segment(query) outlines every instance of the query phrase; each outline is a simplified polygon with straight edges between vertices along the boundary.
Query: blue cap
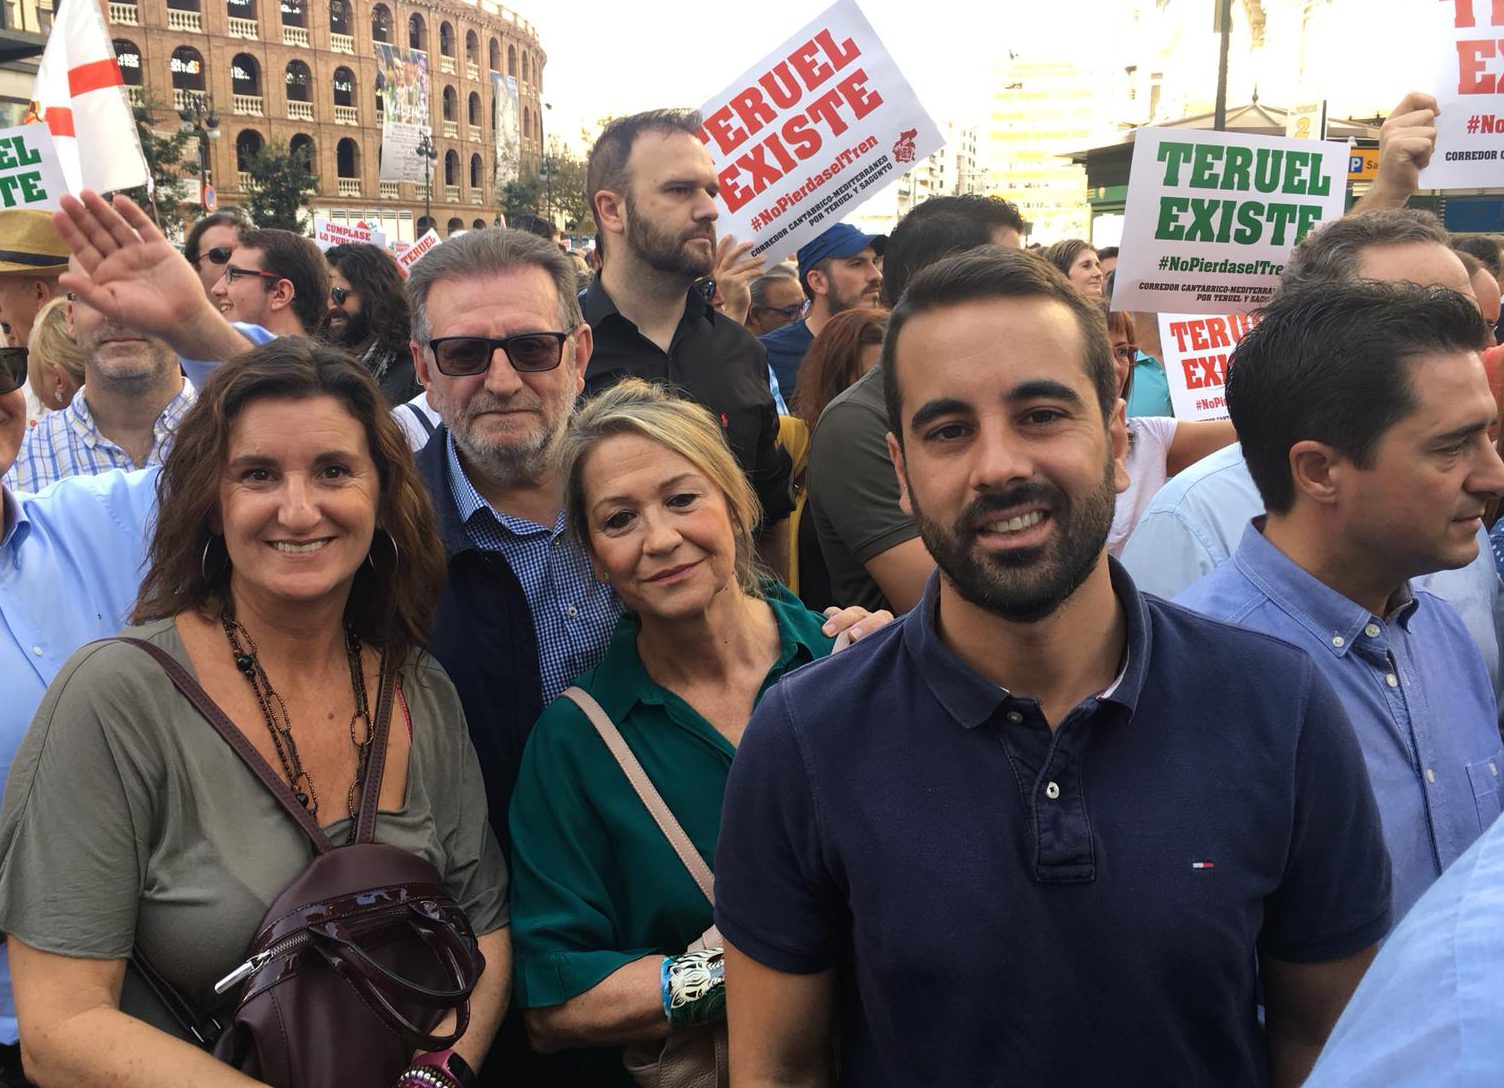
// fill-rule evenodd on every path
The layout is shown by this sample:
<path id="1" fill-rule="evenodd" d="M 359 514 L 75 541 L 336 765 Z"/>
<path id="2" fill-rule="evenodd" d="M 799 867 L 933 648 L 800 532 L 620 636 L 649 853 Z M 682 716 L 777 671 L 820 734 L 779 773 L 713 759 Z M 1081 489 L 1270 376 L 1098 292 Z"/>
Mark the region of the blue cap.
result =
<path id="1" fill-rule="evenodd" d="M 839 223 L 831 227 L 799 249 L 797 255 L 798 268 L 801 275 L 819 262 L 828 258 L 845 258 L 853 256 L 865 249 L 885 240 L 885 236 L 867 234 L 848 224 Z"/>

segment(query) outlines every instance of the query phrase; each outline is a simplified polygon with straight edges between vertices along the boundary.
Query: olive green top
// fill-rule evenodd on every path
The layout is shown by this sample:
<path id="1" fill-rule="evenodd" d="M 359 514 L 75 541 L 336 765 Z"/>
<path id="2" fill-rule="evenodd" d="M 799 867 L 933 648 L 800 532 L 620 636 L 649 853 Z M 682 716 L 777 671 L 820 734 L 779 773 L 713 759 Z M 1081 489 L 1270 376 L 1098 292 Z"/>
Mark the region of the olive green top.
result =
<path id="1" fill-rule="evenodd" d="M 202 1011 L 233 1012 L 236 991 L 215 999 L 211 986 L 241 963 L 268 907 L 313 858 L 313 848 L 301 828 L 143 650 L 116 642 L 97 642 L 78 650 L 51 684 L 13 763 L 0 812 L 0 928 L 40 951 L 88 959 L 126 959 L 137 942 L 153 965 Z M 413 725 L 406 797 L 400 811 L 380 813 L 375 840 L 408 849 L 433 864 L 479 934 L 507 925 L 505 862 L 487 822 L 485 794 L 457 695 L 444 671 L 428 656 L 414 656 L 401 668 L 398 681 Z M 121 1009 L 176 1034 L 182 1032 L 133 972 L 128 971 Z M 192 672 L 191 663 L 171 619 L 124 631 L 164 648 Z M 350 818 L 346 815 L 324 828 L 334 843 L 344 843 Z M 408 728 L 401 701 L 395 701 L 391 729 Z M 344 813 L 343 796 L 322 811 Z"/>
<path id="2" fill-rule="evenodd" d="M 575 704 L 561 696 L 545 709 L 528 741 L 510 811 L 513 840 L 513 930 L 517 1002 L 524 1007 L 551 1007 L 588 990 L 624 965 L 651 953 L 678 954 L 713 923 L 712 908 L 665 838 L 591 724 Z M 735 748 L 690 705 L 649 678 L 636 649 L 640 623 L 631 615 L 622 618 L 599 666 L 576 681 L 602 705 L 707 864 L 713 864 L 725 788 Z M 759 696 L 788 671 L 829 653 L 834 641 L 821 633 L 823 618 L 810 612 L 781 585 L 769 583 L 764 591 L 777 621 L 781 650 L 759 691 Z"/>

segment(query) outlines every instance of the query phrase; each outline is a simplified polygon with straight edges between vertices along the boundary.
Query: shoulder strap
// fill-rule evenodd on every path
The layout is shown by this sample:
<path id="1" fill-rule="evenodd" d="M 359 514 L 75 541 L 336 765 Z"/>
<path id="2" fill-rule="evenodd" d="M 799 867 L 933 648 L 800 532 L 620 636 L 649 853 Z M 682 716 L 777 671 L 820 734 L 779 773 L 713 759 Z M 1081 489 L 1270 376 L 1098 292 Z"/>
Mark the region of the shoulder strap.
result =
<path id="1" fill-rule="evenodd" d="M 410 413 L 417 419 L 424 428 L 428 436 L 432 436 L 436 429 L 436 426 L 427 414 L 420 408 L 416 405 L 409 402 L 404 402 L 403 407 L 407 408 Z"/>
<path id="2" fill-rule="evenodd" d="M 140 639 L 118 636 L 111 640 L 135 646 L 154 658 L 179 690 L 283 806 L 309 838 L 317 854 L 325 854 L 334 847 L 308 811 L 296 803 L 286 785 L 275 773 L 244 735 L 174 657 L 156 645 Z"/>
<path id="3" fill-rule="evenodd" d="M 583 711 L 614 757 L 651 816 L 706 898 L 713 904 L 713 877 L 711 871 L 655 787 L 609 716 L 591 695 L 578 686 L 572 686 L 562 693 Z"/>
<path id="4" fill-rule="evenodd" d="M 379 691 L 374 717 L 371 723 L 372 741 L 364 771 L 362 793 L 354 842 L 367 843 L 373 841 L 386 754 L 397 669 L 388 667 L 388 660 L 384 651 L 381 656 Z"/>

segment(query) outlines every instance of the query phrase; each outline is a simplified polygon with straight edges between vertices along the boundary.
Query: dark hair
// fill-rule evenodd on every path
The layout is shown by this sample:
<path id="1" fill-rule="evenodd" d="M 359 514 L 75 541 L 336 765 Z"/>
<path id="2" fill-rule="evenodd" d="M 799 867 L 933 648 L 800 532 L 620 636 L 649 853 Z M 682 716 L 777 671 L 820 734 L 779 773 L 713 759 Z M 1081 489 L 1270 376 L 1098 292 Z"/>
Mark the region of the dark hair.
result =
<path id="1" fill-rule="evenodd" d="M 1068 277 L 1072 267 L 1081 252 L 1085 250 L 1095 251 L 1089 243 L 1081 239 L 1067 239 L 1050 245 L 1043 252 L 1043 256 L 1053 264 L 1060 272 Z"/>
<path id="2" fill-rule="evenodd" d="M 650 110 L 612 120 L 607 124 L 589 152 L 586 173 L 586 197 L 592 216 L 597 214 L 596 197 L 603 190 L 625 195 L 629 192 L 631 179 L 626 166 L 633 147 L 640 136 L 650 132 L 666 134 L 683 133 L 697 137 L 703 123 L 700 114 L 695 110 L 679 108 Z M 597 251 L 603 256 L 603 232 L 597 231 Z"/>
<path id="3" fill-rule="evenodd" d="M 1430 243 L 1450 248 L 1450 237 L 1434 214 L 1418 209 L 1400 208 L 1359 213 L 1324 224 L 1310 233 L 1295 247 L 1281 276 L 1279 291 L 1298 289 L 1318 283 L 1350 283 L 1359 279 L 1358 269 L 1363 250 L 1372 247 Z"/>
<path id="4" fill-rule="evenodd" d="M 887 311 L 862 307 L 842 312 L 831 318 L 812 341 L 800 364 L 793 399 L 794 412 L 812 431 L 820 415 L 832 399 L 862 376 L 860 365 L 863 348 L 882 344 L 888 319 Z"/>
<path id="5" fill-rule="evenodd" d="M 889 428 L 902 447 L 904 440 L 902 425 L 902 394 L 895 360 L 903 326 L 914 316 L 965 303 L 998 299 L 1028 298 L 1061 303 L 1071 311 L 1081 333 L 1082 365 L 1095 389 L 1104 421 L 1110 417 L 1118 398 L 1115 375 L 1104 314 L 1099 304 L 1080 295 L 1064 276 L 1045 262 L 1025 252 L 988 246 L 945 258 L 919 272 L 909 283 L 902 298 L 890 315 L 883 350 L 884 389 Z"/>
<path id="6" fill-rule="evenodd" d="M 984 224 L 993 230 L 1004 228 L 1011 228 L 1022 237 L 1029 232 L 1030 224 L 1024 220 L 1017 206 L 1012 202 L 997 196 L 985 196 L 978 194 L 962 194 L 931 197 L 917 205 L 904 217 L 904 221 L 919 220 L 938 214 L 957 214 Z"/>
<path id="7" fill-rule="evenodd" d="M 1129 343 L 1136 347 L 1136 328 L 1133 316 L 1126 311 L 1111 311 L 1104 299 L 1103 303 L 1110 344 L 1113 333 L 1122 332 L 1127 336 Z M 1118 395 L 1125 400 L 1130 397 L 1134 373 L 1133 365 L 1131 361 L 1127 373 Z"/>
<path id="8" fill-rule="evenodd" d="M 798 282 L 808 299 L 812 302 L 816 296 L 808 278 L 810 273 L 819 272 L 829 280 L 830 269 L 835 259 L 831 257 L 825 257 L 806 268 L 800 269 L 797 274 Z"/>
<path id="9" fill-rule="evenodd" d="M 200 259 L 199 245 L 204 234 L 215 226 L 233 227 L 242 232 L 252 229 L 252 223 L 240 208 L 229 208 L 208 214 L 194 223 L 186 235 L 183 252 L 186 257 L 192 264 Z"/>
<path id="10" fill-rule="evenodd" d="M 292 309 L 305 331 L 312 335 L 327 310 L 329 291 L 328 267 L 323 254 L 312 240 L 289 231 L 273 228 L 247 230 L 242 233 L 239 246 L 260 250 L 265 271 L 273 272 L 292 283 L 294 293 Z M 268 291 L 274 287 L 276 281 L 264 280 Z"/>
<path id="11" fill-rule="evenodd" d="M 369 323 L 377 343 L 406 354 L 410 337 L 410 311 L 402 277 L 393 257 L 384 249 L 373 244 L 347 243 L 333 246 L 323 254 L 330 268 L 338 271 L 361 296 L 361 312 Z M 328 307 L 321 321 L 321 330 L 327 330 Z"/>
<path id="12" fill-rule="evenodd" d="M 1119 256 L 1120 250 L 1118 246 L 1109 246 L 1097 250 L 1098 256 L 1101 261 Z"/>
<path id="13" fill-rule="evenodd" d="M 346 621 L 363 641 L 383 648 L 400 660 L 410 649 L 427 645 L 445 573 L 444 553 L 428 493 L 416 471 L 408 445 L 376 383 L 350 355 L 304 337 L 282 337 L 230 359 L 214 373 L 180 423 L 157 485 L 157 520 L 148 551 L 148 568 L 133 610 L 133 622 L 140 623 L 192 609 L 209 618 L 217 616 L 228 600 L 229 562 L 205 563 L 208 548 L 235 419 L 252 403 L 273 398 L 301 400 L 332 396 L 362 425 L 380 483 L 376 524 L 390 534 L 396 554 L 387 559 L 385 546 L 373 542 L 373 559 L 359 568 L 346 607 Z"/>
<path id="14" fill-rule="evenodd" d="M 1472 255 L 1497 279 L 1504 274 L 1504 261 L 1501 261 L 1500 242 L 1493 236 L 1453 234 L 1451 241 L 1452 248 L 1460 252 Z"/>
<path id="15" fill-rule="evenodd" d="M 540 216 L 528 213 L 520 213 L 508 219 L 508 228 L 525 231 L 550 241 L 554 241 L 559 236 L 559 231 L 555 224 Z"/>
<path id="16" fill-rule="evenodd" d="M 1255 327 L 1246 334 L 1229 359 L 1226 401 L 1248 468 L 1270 514 L 1289 512 L 1296 498 L 1288 451 L 1299 441 L 1315 440 L 1330 446 L 1360 469 L 1368 467 L 1385 432 L 1416 409 L 1416 400 L 1406 364 L 1417 355 L 1436 351 L 1477 352 L 1485 341 L 1486 325 L 1473 301 L 1447 288 L 1359 281 L 1351 283 L 1319 283 L 1277 292 Z"/>
<path id="17" fill-rule="evenodd" d="M 960 198 L 938 198 L 921 205 L 899 222 L 890 236 L 883 263 L 883 297 L 889 305 L 896 303 L 914 274 L 944 257 L 991 244 L 993 228 L 981 219 L 953 212 L 930 213 L 921 216 L 920 211 L 941 199 L 955 200 Z"/>

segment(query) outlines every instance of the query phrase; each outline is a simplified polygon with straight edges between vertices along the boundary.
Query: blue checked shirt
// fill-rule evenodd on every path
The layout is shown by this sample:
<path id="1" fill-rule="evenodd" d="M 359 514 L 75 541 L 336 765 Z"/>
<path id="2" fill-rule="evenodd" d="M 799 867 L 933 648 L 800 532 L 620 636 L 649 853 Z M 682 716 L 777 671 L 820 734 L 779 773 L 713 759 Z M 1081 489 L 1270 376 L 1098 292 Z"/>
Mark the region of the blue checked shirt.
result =
<path id="1" fill-rule="evenodd" d="M 16 492 L 35 492 L 63 478 L 82 475 L 95 475 L 115 469 L 137 469 L 161 464 L 170 450 L 174 433 L 182 417 L 194 400 L 193 387 L 185 381 L 181 392 L 169 402 L 154 424 L 153 445 L 142 465 L 135 464 L 128 453 L 101 433 L 87 407 L 87 388 L 75 396 L 67 408 L 50 414 L 28 432 L 13 468 L 4 478 L 4 485 Z"/>
<path id="2" fill-rule="evenodd" d="M 595 667 L 603 656 L 622 609 L 612 588 L 596 579 L 583 551 L 566 528 L 562 511 L 552 528 L 499 512 L 473 487 L 461 466 L 452 436 L 446 436 L 452 496 L 471 542 L 481 550 L 502 553 L 517 576 L 529 604 L 537 637 L 543 704 L 555 699 L 575 677 Z"/>

